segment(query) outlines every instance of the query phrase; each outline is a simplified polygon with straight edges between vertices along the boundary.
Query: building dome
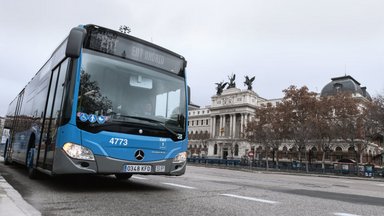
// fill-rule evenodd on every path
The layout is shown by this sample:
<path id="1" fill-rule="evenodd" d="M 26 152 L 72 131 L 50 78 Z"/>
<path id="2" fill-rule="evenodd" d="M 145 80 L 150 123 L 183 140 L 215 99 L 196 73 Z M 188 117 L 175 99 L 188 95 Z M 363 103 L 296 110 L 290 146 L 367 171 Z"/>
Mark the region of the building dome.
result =
<path id="1" fill-rule="evenodd" d="M 355 94 L 357 94 L 370 100 L 371 100 L 370 94 L 366 91 L 366 87 L 362 87 L 360 86 L 361 84 L 352 77 L 348 75 L 348 76 L 337 77 L 331 79 L 332 81 L 323 87 L 322 91 L 321 92 L 321 97 L 334 95 L 340 92 L 349 92 Z"/>

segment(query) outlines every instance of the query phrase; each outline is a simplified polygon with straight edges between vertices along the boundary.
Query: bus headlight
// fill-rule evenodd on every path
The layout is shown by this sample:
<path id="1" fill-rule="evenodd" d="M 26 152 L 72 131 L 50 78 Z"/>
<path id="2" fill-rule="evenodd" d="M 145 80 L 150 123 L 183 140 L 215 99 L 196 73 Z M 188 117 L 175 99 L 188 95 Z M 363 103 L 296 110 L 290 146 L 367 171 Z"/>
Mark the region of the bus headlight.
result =
<path id="1" fill-rule="evenodd" d="M 94 156 L 91 150 L 87 148 L 80 145 L 75 144 L 71 143 L 65 143 L 63 147 L 63 149 L 66 153 L 69 156 L 76 159 L 91 160 L 95 160 Z"/>
<path id="2" fill-rule="evenodd" d="M 175 157 L 173 162 L 178 163 L 185 162 L 187 158 L 187 152 L 182 152 L 178 154 L 177 153 L 176 157 Z"/>

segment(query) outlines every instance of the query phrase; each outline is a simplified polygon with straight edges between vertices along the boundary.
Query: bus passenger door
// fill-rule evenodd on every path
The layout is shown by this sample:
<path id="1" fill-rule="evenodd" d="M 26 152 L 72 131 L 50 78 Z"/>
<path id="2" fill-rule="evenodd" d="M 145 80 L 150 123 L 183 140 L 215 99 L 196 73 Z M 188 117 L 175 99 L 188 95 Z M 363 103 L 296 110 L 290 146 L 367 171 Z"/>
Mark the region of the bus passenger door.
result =
<path id="1" fill-rule="evenodd" d="M 44 118 L 43 128 L 41 138 L 40 152 L 39 159 L 39 166 L 41 166 L 45 169 L 52 170 L 54 153 L 56 146 L 57 129 L 58 129 L 61 114 L 64 88 L 65 84 L 65 78 L 68 64 L 68 60 L 65 60 L 61 65 L 57 67 L 53 70 L 49 89 L 45 115 Z"/>

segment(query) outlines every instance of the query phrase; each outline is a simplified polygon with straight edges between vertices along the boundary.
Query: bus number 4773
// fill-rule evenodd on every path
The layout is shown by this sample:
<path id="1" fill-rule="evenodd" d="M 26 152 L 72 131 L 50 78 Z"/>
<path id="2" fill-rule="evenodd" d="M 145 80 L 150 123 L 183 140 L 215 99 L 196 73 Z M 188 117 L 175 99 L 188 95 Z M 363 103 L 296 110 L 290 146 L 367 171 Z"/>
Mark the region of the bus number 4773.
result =
<path id="1" fill-rule="evenodd" d="M 120 145 L 127 146 L 128 144 L 128 139 L 118 138 L 112 138 L 109 140 L 109 144 L 110 143 L 113 145 Z"/>

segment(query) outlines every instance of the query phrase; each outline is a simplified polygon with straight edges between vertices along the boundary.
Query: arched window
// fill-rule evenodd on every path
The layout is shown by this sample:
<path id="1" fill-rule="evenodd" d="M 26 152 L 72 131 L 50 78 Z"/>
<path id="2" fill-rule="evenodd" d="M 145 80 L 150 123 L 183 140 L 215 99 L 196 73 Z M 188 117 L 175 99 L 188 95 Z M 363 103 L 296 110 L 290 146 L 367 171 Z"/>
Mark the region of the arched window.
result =
<path id="1" fill-rule="evenodd" d="M 214 155 L 217 155 L 218 147 L 216 143 L 214 146 Z"/>
<path id="2" fill-rule="evenodd" d="M 238 156 L 239 152 L 239 146 L 237 143 L 235 146 L 234 155 L 237 156 Z"/>
<path id="3" fill-rule="evenodd" d="M 342 159 L 342 148 L 338 146 L 338 147 L 335 148 L 335 153 L 337 161 L 338 160 Z"/>
<path id="4" fill-rule="evenodd" d="M 316 147 L 312 147 L 310 151 L 309 157 L 310 159 L 310 161 L 316 161 L 317 159 L 317 148 Z"/>
<path id="5" fill-rule="evenodd" d="M 348 148 L 348 158 L 351 159 L 356 159 L 356 155 L 355 148 L 352 146 Z"/>
<path id="6" fill-rule="evenodd" d="M 288 156 L 288 150 L 287 146 L 284 146 L 282 149 L 282 156 L 285 158 L 289 157 Z"/>

